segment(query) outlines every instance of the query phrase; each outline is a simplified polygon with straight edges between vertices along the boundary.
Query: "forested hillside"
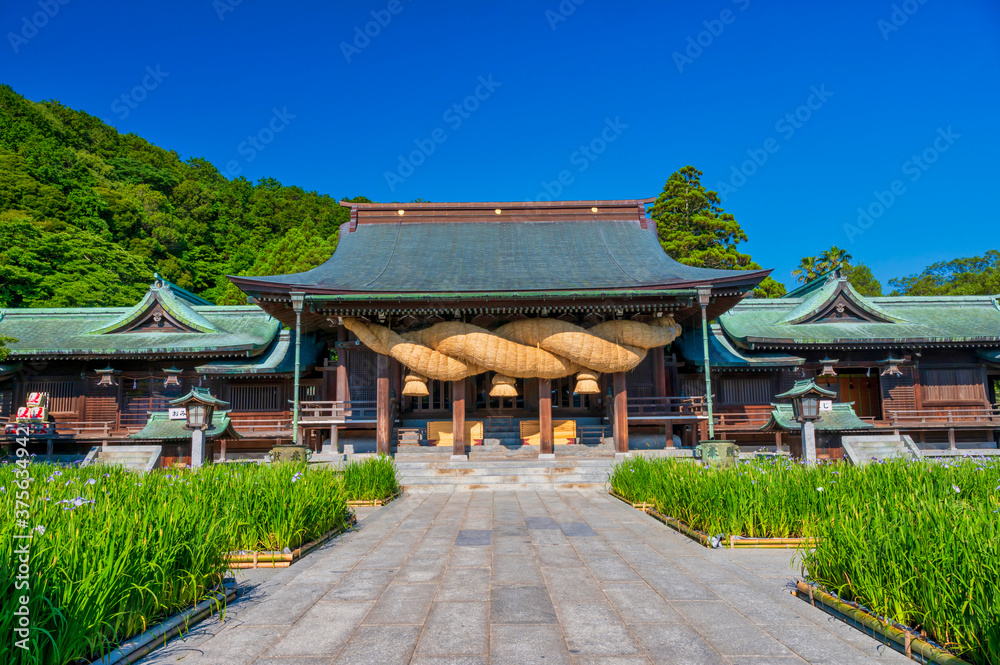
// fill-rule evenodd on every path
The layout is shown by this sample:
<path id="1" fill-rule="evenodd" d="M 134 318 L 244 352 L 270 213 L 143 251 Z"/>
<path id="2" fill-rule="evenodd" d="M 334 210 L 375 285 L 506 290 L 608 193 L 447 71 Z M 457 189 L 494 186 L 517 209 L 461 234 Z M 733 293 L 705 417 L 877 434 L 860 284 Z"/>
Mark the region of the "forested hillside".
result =
<path id="1" fill-rule="evenodd" d="M 123 135 L 97 118 L 54 102 L 31 103 L 7 86 L 0 86 L 0 306 L 85 306 L 134 304 L 148 286 L 155 271 L 181 286 L 218 303 L 244 303 L 244 296 L 224 278 L 228 274 L 271 274 L 309 269 L 329 257 L 336 245 L 338 227 L 350 213 L 329 196 L 284 185 L 271 178 L 252 183 L 241 177 L 229 181 L 211 164 L 197 157 L 183 161 L 177 153 L 164 150 L 133 134 Z"/>
<path id="2" fill-rule="evenodd" d="M 32 102 L 0 84 L 0 307 L 133 305 L 146 290 L 154 272 L 218 304 L 244 303 L 244 295 L 224 277 L 231 274 L 258 275 L 298 272 L 319 265 L 334 252 L 339 227 L 350 215 L 334 198 L 266 179 L 253 183 L 242 177 L 229 180 L 204 158 L 183 159 L 133 134 L 121 134 L 95 117 L 54 102 Z M 747 238 L 733 216 L 721 210 L 715 193 L 706 191 L 700 182 L 701 173 L 690 165 L 671 175 L 652 211 L 665 249 L 682 262 L 713 267 L 756 268 L 750 257 L 735 248 Z M 1000 253 L 992 250 L 985 255 L 935 264 L 918 275 L 889 280 L 895 294 L 915 295 L 990 294 L 1000 291 Z M 784 285 L 769 278 L 755 295 L 777 297 L 785 292 Z M 868 270 L 865 293 L 881 294 L 881 287 Z"/>

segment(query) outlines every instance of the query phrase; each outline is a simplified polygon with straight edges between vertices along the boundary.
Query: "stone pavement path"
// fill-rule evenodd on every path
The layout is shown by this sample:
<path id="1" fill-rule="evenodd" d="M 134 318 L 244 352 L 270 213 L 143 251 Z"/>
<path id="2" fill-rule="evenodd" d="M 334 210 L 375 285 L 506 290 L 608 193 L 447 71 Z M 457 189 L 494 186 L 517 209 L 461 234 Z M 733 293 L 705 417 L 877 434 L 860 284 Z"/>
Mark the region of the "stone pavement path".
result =
<path id="1" fill-rule="evenodd" d="M 148 664 L 370 665 L 634 665 L 655 663 L 790 664 L 908 663 L 912 662 L 788 593 L 795 576 L 788 551 L 710 551 L 601 492 L 499 491 L 410 495 L 368 516 L 356 531 L 328 545 L 288 569 L 261 579 L 255 590 L 231 606 L 225 622 L 210 620 L 141 661 Z"/>

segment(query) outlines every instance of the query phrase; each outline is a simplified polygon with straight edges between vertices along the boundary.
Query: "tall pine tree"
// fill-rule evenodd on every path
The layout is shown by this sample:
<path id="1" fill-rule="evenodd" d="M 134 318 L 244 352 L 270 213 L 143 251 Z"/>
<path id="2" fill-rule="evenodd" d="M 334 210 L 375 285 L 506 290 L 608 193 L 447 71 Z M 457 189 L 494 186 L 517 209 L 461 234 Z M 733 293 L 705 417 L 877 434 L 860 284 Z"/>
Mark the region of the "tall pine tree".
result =
<path id="1" fill-rule="evenodd" d="M 701 183 L 702 172 L 689 165 L 673 173 L 668 179 L 651 210 L 651 217 L 656 222 L 658 235 L 662 246 L 669 256 L 687 265 L 719 269 L 737 269 L 760 270 L 762 266 L 752 261 L 750 255 L 739 252 L 737 245 L 749 239 L 733 215 L 724 211 L 717 193 L 706 189 Z M 778 297 L 786 292 L 784 285 L 769 277 L 754 292 L 755 297 Z"/>

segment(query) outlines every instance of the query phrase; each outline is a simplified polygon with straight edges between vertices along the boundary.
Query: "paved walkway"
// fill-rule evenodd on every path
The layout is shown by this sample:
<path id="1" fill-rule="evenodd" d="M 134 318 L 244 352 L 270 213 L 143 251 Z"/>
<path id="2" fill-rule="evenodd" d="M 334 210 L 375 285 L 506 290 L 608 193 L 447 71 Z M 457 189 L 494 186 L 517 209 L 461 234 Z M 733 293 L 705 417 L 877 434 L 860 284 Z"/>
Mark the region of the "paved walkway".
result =
<path id="1" fill-rule="evenodd" d="M 789 585 L 795 578 L 788 551 L 709 551 L 605 494 L 597 492 L 497 492 L 411 494 L 363 519 L 358 531 L 321 549 L 290 568 L 260 580 L 256 589 L 231 607 L 226 622 L 209 621 L 146 658 L 143 663 L 291 665 L 295 664 L 450 665 L 628 665 L 669 663 L 792 664 L 911 663 L 906 659 L 789 594 Z"/>

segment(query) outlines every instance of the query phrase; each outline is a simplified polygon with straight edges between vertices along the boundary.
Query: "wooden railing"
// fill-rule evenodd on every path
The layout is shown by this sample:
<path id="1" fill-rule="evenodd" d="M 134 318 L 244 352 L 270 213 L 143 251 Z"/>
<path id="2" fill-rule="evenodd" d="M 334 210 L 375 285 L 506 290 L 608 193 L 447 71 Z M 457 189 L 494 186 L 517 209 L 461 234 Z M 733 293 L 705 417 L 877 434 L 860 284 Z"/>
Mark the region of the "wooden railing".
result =
<path id="1" fill-rule="evenodd" d="M 109 421 L 105 422 L 54 422 L 56 433 L 60 435 L 70 435 L 80 437 L 92 437 L 97 438 L 104 437 L 108 437 L 116 430 L 114 421 Z"/>
<path id="2" fill-rule="evenodd" d="M 990 407 L 937 408 L 914 410 L 889 411 L 887 415 L 892 426 L 909 426 L 925 424 L 936 425 L 944 425 L 951 424 L 966 425 L 979 423 L 1000 425 L 1000 409 L 995 405 Z"/>
<path id="3" fill-rule="evenodd" d="M 744 413 L 724 413 L 714 414 L 715 430 L 758 430 L 770 419 L 770 412 L 748 412 Z"/>
<path id="4" fill-rule="evenodd" d="M 317 422 L 375 422 L 377 417 L 377 402 L 372 400 L 364 401 L 306 401 L 300 402 L 300 422 L 304 423 Z"/>
<path id="5" fill-rule="evenodd" d="M 291 418 L 269 419 L 271 420 L 248 418 L 231 419 L 232 427 L 242 435 L 265 434 L 283 434 L 291 432 Z"/>
<path id="6" fill-rule="evenodd" d="M 706 405 L 704 397 L 628 397 L 627 402 L 628 418 L 670 418 L 697 417 L 706 415 Z M 613 404 L 613 399 L 608 401 Z"/>

